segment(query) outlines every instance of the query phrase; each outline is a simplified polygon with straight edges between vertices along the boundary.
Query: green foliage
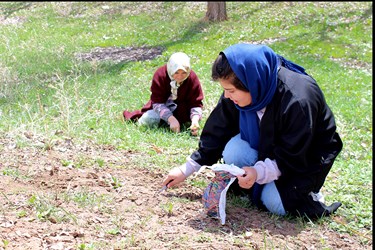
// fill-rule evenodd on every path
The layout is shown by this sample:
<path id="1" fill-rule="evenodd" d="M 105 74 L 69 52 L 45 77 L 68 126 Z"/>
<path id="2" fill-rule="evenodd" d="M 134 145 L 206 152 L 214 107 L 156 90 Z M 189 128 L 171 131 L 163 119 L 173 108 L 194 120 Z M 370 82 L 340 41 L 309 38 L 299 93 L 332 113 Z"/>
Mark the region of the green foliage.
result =
<path id="1" fill-rule="evenodd" d="M 229 193 L 228 195 L 227 193 L 228 199 L 228 205 L 235 207 L 240 207 L 247 208 L 251 206 L 253 206 L 248 198 L 246 197 L 235 195 Z"/>
<path id="2" fill-rule="evenodd" d="M 92 209 L 95 207 L 100 208 L 98 209 L 104 210 L 106 209 L 104 204 L 109 199 L 106 195 L 102 194 L 96 194 L 95 192 L 84 189 L 83 190 L 79 190 L 74 192 L 63 193 L 63 199 L 68 202 L 72 201 L 72 202 L 76 203 L 78 207 L 87 207 L 88 209 Z"/>
<path id="3" fill-rule="evenodd" d="M 346 232 L 359 232 L 365 234 L 372 228 L 372 2 L 227 2 L 228 22 L 208 23 L 203 20 L 206 9 L 205 2 L 1 2 L 0 10 L 7 19 L 1 20 L 0 39 L 0 131 L 1 135 L 14 136 L 18 141 L 17 146 L 27 145 L 22 138 L 23 133 L 43 134 L 51 140 L 44 145 L 47 151 L 58 130 L 75 140 L 92 140 L 98 143 L 113 145 L 118 148 L 145 153 L 151 157 L 135 157 L 140 167 L 167 169 L 182 162 L 198 146 L 197 139 L 190 136 L 188 132 L 176 135 L 165 129 L 142 129 L 132 122 L 123 122 L 122 111 L 139 109 L 149 99 L 151 78 L 157 67 L 166 62 L 171 54 L 177 51 L 183 51 L 191 56 L 192 67 L 201 79 L 205 95 L 203 125 L 222 91 L 217 83 L 211 83 L 210 72 L 212 63 L 220 51 L 233 44 L 243 42 L 266 43 L 277 52 L 301 65 L 316 79 L 323 90 L 328 103 L 335 114 L 339 132 L 344 142 L 344 149 L 336 161 L 324 187 L 327 202 L 341 200 L 344 206 L 338 210 L 338 216 L 344 218 L 345 226 L 334 221 L 326 221 L 336 230 Z M 100 47 L 137 47 L 142 45 L 163 47 L 162 55 L 151 60 L 122 62 L 97 61 L 87 62 L 78 59 L 76 55 Z M 54 214 L 64 216 L 47 202 L 31 197 L 29 202 L 38 212 L 38 216 L 42 219 Z M 83 205 L 95 203 L 100 198 L 89 193 L 77 193 L 72 199 Z M 73 165 L 78 168 L 90 164 L 84 159 L 74 163 L 62 159 L 63 166 Z M 2 174 L 18 177 L 17 171 L 9 167 Z M 101 167 L 105 163 L 99 159 L 95 163 Z M 114 178 L 115 188 L 122 186 Z M 156 153 L 155 146 L 163 152 Z M 210 239 L 199 239 L 206 242 Z"/>
<path id="4" fill-rule="evenodd" d="M 76 223 L 77 223 L 76 218 L 70 213 L 63 208 L 62 207 L 58 207 L 53 204 L 53 197 L 44 196 L 40 196 L 33 194 L 28 200 L 28 205 L 34 209 L 36 217 L 40 220 L 43 221 L 50 221 L 53 223 L 68 221 L 71 219 Z"/>
<path id="5" fill-rule="evenodd" d="M 27 217 L 25 216 L 27 216 L 27 212 L 24 210 L 22 210 L 17 213 L 17 218 Z"/>
<path id="6" fill-rule="evenodd" d="M 2 174 L 5 176 L 11 176 L 16 179 L 17 177 L 18 179 L 21 175 L 18 169 L 16 168 L 11 167 L 7 167 L 2 170 Z"/>
<path id="7" fill-rule="evenodd" d="M 160 205 L 164 211 L 165 211 L 168 216 L 169 216 L 173 215 L 173 210 L 174 206 L 172 202 L 166 202 L 168 203 L 162 204 Z"/>

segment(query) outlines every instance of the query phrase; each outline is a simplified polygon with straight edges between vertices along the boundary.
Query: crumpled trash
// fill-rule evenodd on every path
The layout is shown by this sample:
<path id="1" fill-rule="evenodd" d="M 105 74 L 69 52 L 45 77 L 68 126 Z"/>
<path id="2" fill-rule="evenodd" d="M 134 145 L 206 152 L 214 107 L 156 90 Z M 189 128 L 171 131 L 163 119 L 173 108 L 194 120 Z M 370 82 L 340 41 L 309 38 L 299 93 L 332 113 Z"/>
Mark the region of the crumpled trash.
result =
<path id="1" fill-rule="evenodd" d="M 226 204 L 226 197 L 227 191 L 231 185 L 237 177 L 236 176 L 245 174 L 244 170 L 232 164 L 215 164 L 207 167 L 215 172 L 215 176 L 212 180 L 210 184 L 205 189 L 202 197 L 203 203 L 206 210 L 208 216 L 220 219 L 223 226 L 225 224 L 226 216 L 225 210 Z"/>

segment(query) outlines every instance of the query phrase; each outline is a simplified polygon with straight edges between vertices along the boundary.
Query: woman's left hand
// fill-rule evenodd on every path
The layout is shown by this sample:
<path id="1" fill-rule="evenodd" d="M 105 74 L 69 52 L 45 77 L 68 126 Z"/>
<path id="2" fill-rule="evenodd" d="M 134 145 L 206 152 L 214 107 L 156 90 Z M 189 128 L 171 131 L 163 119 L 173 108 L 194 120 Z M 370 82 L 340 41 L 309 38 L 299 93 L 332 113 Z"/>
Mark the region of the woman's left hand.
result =
<path id="1" fill-rule="evenodd" d="M 196 136 L 197 136 L 199 132 L 199 128 L 200 128 L 198 123 L 194 124 L 193 123 L 190 127 L 191 135 Z"/>
<path id="2" fill-rule="evenodd" d="M 238 180 L 238 183 L 241 188 L 249 189 L 253 186 L 255 182 L 257 177 L 257 173 L 255 169 L 251 167 L 244 167 L 241 169 L 245 170 L 245 174 L 241 176 L 237 176 Z"/>

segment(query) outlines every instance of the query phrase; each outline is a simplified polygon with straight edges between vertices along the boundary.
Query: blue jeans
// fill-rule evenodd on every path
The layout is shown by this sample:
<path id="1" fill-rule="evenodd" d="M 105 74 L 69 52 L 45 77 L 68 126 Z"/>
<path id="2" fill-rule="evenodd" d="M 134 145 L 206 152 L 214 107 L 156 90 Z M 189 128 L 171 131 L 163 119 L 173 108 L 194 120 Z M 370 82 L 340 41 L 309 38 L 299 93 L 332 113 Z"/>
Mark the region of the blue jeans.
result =
<path id="1" fill-rule="evenodd" d="M 249 143 L 241 139 L 240 134 L 232 137 L 226 145 L 223 152 L 223 159 L 226 164 L 233 164 L 241 168 L 245 166 L 252 166 L 256 163 L 258 156 L 258 151 L 252 148 Z M 278 191 L 273 180 L 272 182 L 265 184 L 262 191 L 260 199 L 267 209 L 271 212 L 278 215 L 285 215 L 286 213 L 284 208 Z"/>
<path id="2" fill-rule="evenodd" d="M 141 125 L 149 127 L 157 127 L 161 119 L 160 118 L 159 114 L 158 114 L 153 110 L 152 109 L 147 111 L 138 119 L 138 124 Z"/>

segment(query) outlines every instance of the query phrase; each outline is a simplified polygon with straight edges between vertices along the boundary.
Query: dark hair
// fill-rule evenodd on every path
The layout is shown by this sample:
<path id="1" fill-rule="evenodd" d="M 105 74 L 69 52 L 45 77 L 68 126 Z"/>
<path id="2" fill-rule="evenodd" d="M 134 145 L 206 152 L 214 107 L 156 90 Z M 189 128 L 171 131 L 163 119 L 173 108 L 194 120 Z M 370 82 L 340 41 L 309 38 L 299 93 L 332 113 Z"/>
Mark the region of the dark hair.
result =
<path id="1" fill-rule="evenodd" d="M 230 66 L 230 65 L 224 53 L 220 52 L 220 53 L 213 64 L 212 69 L 212 73 L 211 78 L 212 76 L 213 81 L 217 81 L 220 79 L 224 79 L 229 80 L 234 87 L 240 90 L 244 91 L 249 92 L 249 90 L 245 88 L 244 84 L 239 80 Z"/>

